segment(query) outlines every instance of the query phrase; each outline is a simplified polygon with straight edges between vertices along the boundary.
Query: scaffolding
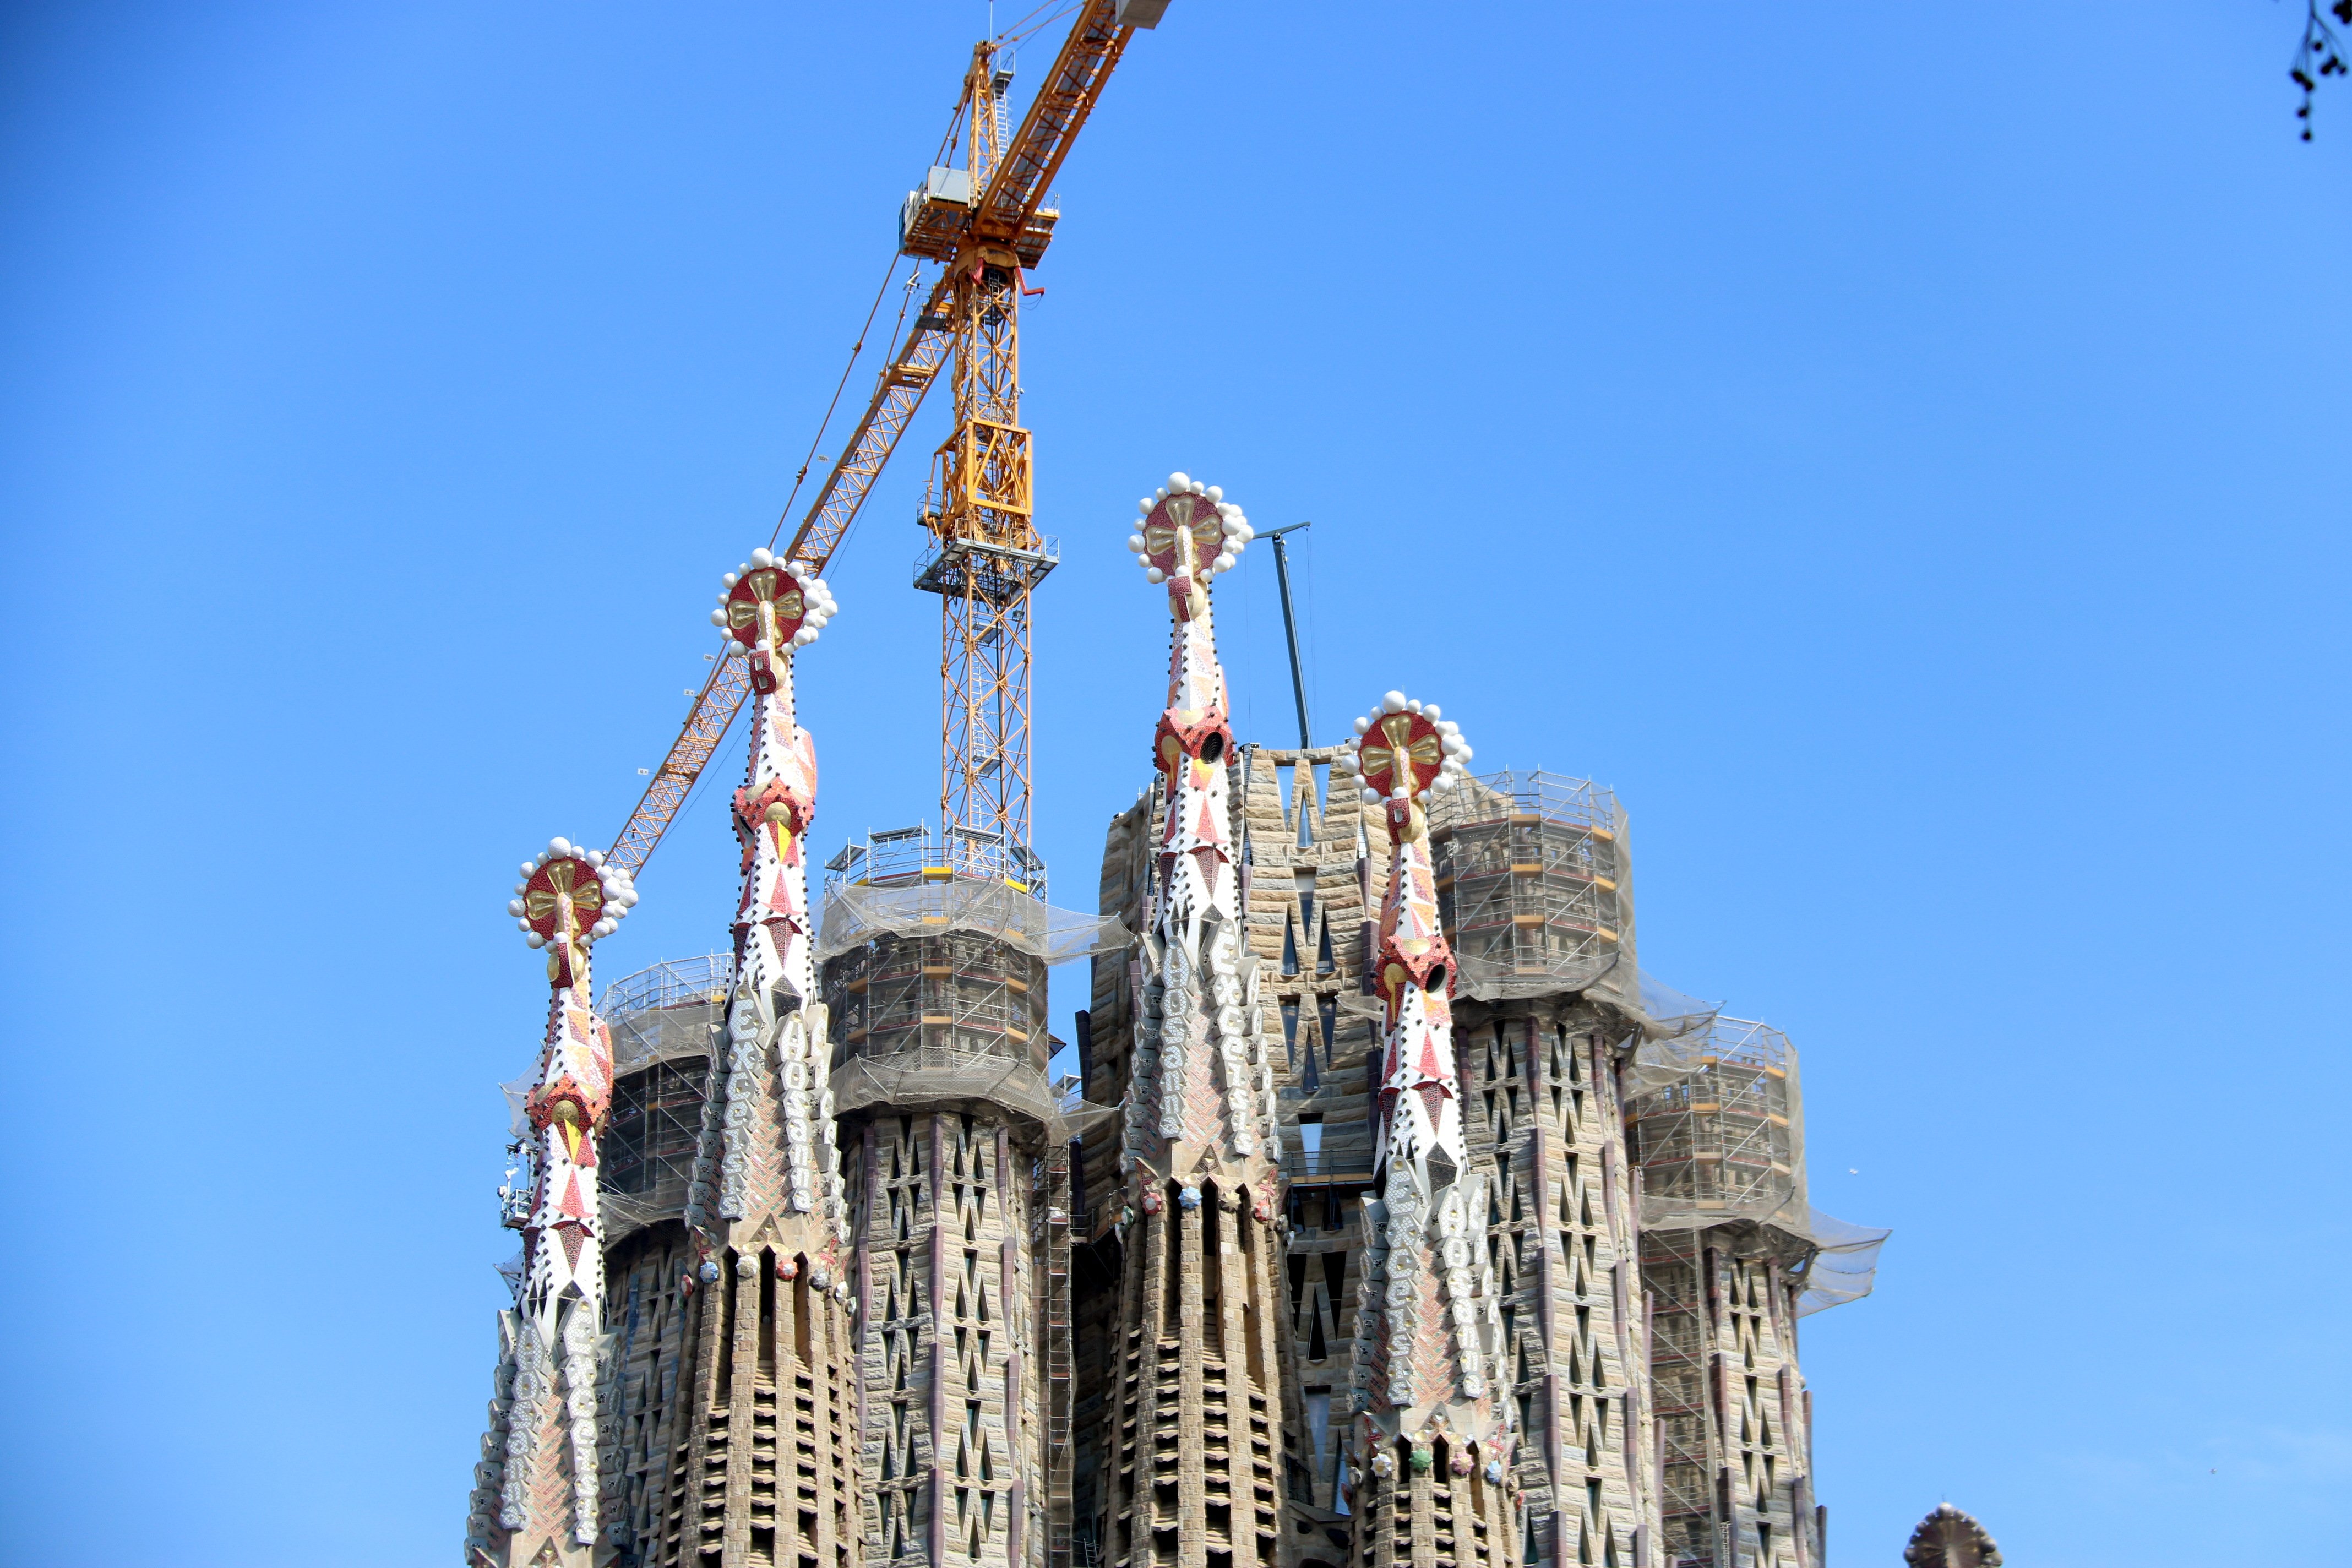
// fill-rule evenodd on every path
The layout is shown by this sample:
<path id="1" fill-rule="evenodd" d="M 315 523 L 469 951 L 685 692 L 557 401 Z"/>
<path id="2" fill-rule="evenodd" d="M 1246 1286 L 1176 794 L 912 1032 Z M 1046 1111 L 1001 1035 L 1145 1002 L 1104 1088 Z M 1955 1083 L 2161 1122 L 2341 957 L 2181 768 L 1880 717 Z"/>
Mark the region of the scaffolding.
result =
<path id="1" fill-rule="evenodd" d="M 1647 1041 L 1638 1049 L 1634 1079 L 1642 1086 L 1628 1104 L 1629 1151 L 1639 1175 L 1644 1268 L 1695 1257 L 1703 1231 L 1740 1258 L 1773 1258 L 1798 1289 L 1795 1310 L 1801 1317 L 1870 1293 L 1877 1256 L 1891 1232 L 1843 1222 L 1811 1206 L 1805 1166 L 1802 1103 L 1796 1052 L 1783 1033 L 1760 1023 L 1714 1016 L 1678 1037 Z"/>
<path id="2" fill-rule="evenodd" d="M 656 963 L 607 984 L 596 1010 L 612 1032 L 615 1077 L 642 1069 L 654 1063 L 689 1055 L 708 1057 L 715 1026 L 721 1022 L 733 985 L 733 955 L 724 952 Z"/>
<path id="3" fill-rule="evenodd" d="M 1659 1452 L 1660 1508 L 1664 1562 L 1675 1568 L 1712 1568 L 1717 1553 L 1717 1504 L 1712 1479 L 1718 1468 L 1711 1448 L 1703 1233 L 1696 1230 L 1643 1232 L 1641 1255 L 1642 1280 L 1651 1297 L 1650 1380 Z"/>
<path id="4" fill-rule="evenodd" d="M 1630 896 L 1624 886 L 1623 816 L 1612 793 L 1589 782 L 1539 771 L 1504 772 L 1465 779 L 1461 789 L 1436 797 L 1429 818 L 1441 916 L 1453 948 L 1463 990 L 1480 1001 L 1581 990 L 1615 968 L 1630 940 Z"/>
<path id="5" fill-rule="evenodd" d="M 965 833 L 935 837 L 920 826 L 874 835 L 845 848 L 829 863 L 823 928 L 816 946 L 834 1047 L 832 1085 L 838 1111 L 846 1114 L 877 1106 L 1009 1110 L 1049 1137 L 1062 1137 L 1094 1110 L 1047 1080 L 1053 1045 L 1047 1028 L 1046 985 L 1049 963 L 1123 945 L 1129 938 L 1116 921 L 1052 910 L 1040 898 L 1043 867 L 1033 855 Z M 975 864 L 988 874 L 965 874 Z"/>
<path id="6" fill-rule="evenodd" d="M 925 823 L 908 827 L 869 833 L 865 842 L 846 844 L 826 865 L 825 892 L 829 898 L 846 886 L 902 887 L 926 881 L 968 879 L 995 881 L 1042 902 L 1045 895 L 1045 864 L 1028 846 L 1006 842 L 1001 833 L 967 826 L 952 826 L 944 835 L 933 836 Z"/>
<path id="7" fill-rule="evenodd" d="M 1784 1219 L 1805 1207 L 1801 1115 L 1794 1051 L 1784 1035 L 1760 1023 L 1718 1016 L 1676 1043 L 1691 1062 L 1687 1074 L 1635 1097 L 1629 1114 L 1643 1184 L 1643 1226 L 1688 1226 L 1737 1219 L 1763 1223 Z"/>
<path id="8" fill-rule="evenodd" d="M 935 934 L 883 933 L 831 959 L 824 966 L 824 991 L 838 1053 L 847 1058 L 897 1058 L 911 1053 L 1024 1063 L 1043 1078 L 1050 1057 L 1045 1012 L 1046 964 L 1043 960 L 986 935 L 951 931 Z"/>
<path id="9" fill-rule="evenodd" d="M 733 979 L 732 954 L 718 952 L 654 964 L 606 985 L 597 1007 L 613 1036 L 614 1077 L 610 1121 L 601 1146 L 600 1198 L 607 1224 L 607 1246 L 651 1223 L 681 1214 L 693 1173 L 713 1045 L 722 1027 Z"/>
<path id="10" fill-rule="evenodd" d="M 616 1082 L 603 1160 L 602 1192 L 632 1197 L 668 1211 L 682 1208 L 696 1159 L 707 1075 L 707 1058 L 684 1058 L 657 1062 Z"/>

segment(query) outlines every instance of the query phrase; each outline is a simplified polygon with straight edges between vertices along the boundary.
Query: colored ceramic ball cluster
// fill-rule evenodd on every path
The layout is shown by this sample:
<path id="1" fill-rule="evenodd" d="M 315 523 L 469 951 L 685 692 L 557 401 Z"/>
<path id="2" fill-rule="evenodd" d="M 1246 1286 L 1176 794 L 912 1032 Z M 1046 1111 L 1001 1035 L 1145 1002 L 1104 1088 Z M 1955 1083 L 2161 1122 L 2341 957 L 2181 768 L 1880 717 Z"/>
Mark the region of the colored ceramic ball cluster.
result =
<path id="1" fill-rule="evenodd" d="M 556 879 L 544 875 L 551 862 L 572 861 L 573 869 L 562 879 L 563 890 L 573 893 L 575 905 L 588 905 L 590 900 L 579 899 L 575 890 L 586 883 L 598 889 L 593 906 L 597 917 L 582 935 L 590 941 L 611 934 L 638 900 L 630 875 L 621 868 L 607 865 L 602 851 L 579 849 L 564 837 L 557 837 L 532 860 L 524 863 L 507 911 L 516 919 L 528 946 L 536 949 L 547 946 L 551 932 L 540 928 L 551 922 L 555 904 L 551 895 Z"/>
<path id="2" fill-rule="evenodd" d="M 752 552 L 751 559 L 722 576 L 722 590 L 710 617 L 712 624 L 730 633 L 729 654 L 760 647 L 762 634 L 756 606 L 760 600 L 778 601 L 797 591 L 801 608 L 797 617 L 780 612 L 776 617 L 779 630 L 793 649 L 809 646 L 837 611 L 837 603 L 822 578 L 799 576 L 773 552 L 762 547 Z"/>
<path id="3" fill-rule="evenodd" d="M 1443 720 L 1441 709 L 1392 690 L 1385 694 L 1379 708 L 1353 722 L 1359 744 L 1343 750 L 1333 763 L 1337 773 L 1357 777 L 1365 804 L 1374 804 L 1393 795 L 1426 802 L 1431 791 L 1446 792 L 1457 788 L 1474 752 L 1455 722 Z M 1373 786 L 1375 775 L 1386 781 L 1386 791 Z"/>
<path id="4" fill-rule="evenodd" d="M 1206 577 L 1229 570 L 1255 534 L 1239 505 L 1225 501 L 1221 487 L 1206 486 L 1177 471 L 1153 495 L 1139 500 L 1139 511 L 1145 520 L 1139 531 L 1131 534 L 1127 542 L 1152 584 L 1197 573 Z"/>

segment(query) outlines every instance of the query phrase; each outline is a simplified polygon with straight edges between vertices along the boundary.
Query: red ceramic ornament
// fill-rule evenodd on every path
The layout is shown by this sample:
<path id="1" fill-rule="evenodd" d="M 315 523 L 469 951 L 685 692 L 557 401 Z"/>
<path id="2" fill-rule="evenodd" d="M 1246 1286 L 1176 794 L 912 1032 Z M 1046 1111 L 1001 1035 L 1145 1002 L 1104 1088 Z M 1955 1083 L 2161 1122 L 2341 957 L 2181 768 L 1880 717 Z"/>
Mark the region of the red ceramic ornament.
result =
<path id="1" fill-rule="evenodd" d="M 772 663 L 757 651 L 763 638 L 772 638 L 767 647 L 775 658 L 783 656 L 806 616 L 806 600 L 802 583 L 793 574 L 777 564 L 747 571 L 730 590 L 725 608 L 728 634 L 748 649 L 752 649 L 751 670 L 754 689 L 762 694 L 776 690 L 779 681 Z"/>
<path id="2" fill-rule="evenodd" d="M 1421 714 L 1409 710 L 1383 714 L 1358 742 L 1361 777 L 1367 786 L 1385 798 L 1392 796 L 1399 782 L 1404 783 L 1409 795 L 1417 796 L 1437 780 L 1444 764 L 1443 738 L 1435 723 Z"/>

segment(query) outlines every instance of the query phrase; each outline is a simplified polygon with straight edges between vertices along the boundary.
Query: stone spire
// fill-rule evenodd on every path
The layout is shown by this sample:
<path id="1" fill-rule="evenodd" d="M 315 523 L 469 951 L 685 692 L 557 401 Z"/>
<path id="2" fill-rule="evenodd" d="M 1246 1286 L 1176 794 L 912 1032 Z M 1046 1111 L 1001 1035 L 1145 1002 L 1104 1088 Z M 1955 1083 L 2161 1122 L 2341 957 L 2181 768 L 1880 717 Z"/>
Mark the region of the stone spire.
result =
<path id="1" fill-rule="evenodd" d="M 696 1251 L 690 1359 L 678 1382 L 690 1389 L 684 1439 L 672 1447 L 665 1532 L 641 1545 L 644 1563 L 740 1565 L 802 1561 L 835 1567 L 856 1539 L 854 1427 L 839 1370 L 852 1353 L 842 1255 L 847 1238 L 828 1073 L 827 1022 L 814 975 L 806 845 L 818 782 L 814 738 L 795 721 L 793 651 L 814 641 L 835 606 L 822 581 L 800 576 L 763 548 L 725 579 L 712 620 L 730 635 L 727 656 L 748 658 L 753 692 L 747 777 L 732 802 L 743 879 L 734 921 L 735 978 L 706 1094 L 702 1135 L 686 1214 Z"/>
<path id="2" fill-rule="evenodd" d="M 817 1215 L 823 1222 L 809 1227 L 827 1272 L 837 1271 L 837 1246 L 846 1238 L 830 1095 L 825 1087 L 829 1050 L 824 1005 L 817 999 L 812 952 L 814 932 L 808 895 L 806 835 L 814 813 L 817 771 L 814 737 L 795 721 L 793 650 L 813 642 L 835 608 L 829 592 L 818 578 L 803 581 L 763 549 L 736 573 L 728 574 L 714 620 L 730 634 L 730 651 L 750 659 L 753 692 L 747 782 L 733 795 L 733 821 L 741 849 L 742 885 L 733 928 L 737 963 L 718 1089 L 706 1113 L 705 1146 L 688 1206 L 688 1221 L 715 1247 L 773 1243 L 789 1216 Z"/>
<path id="3" fill-rule="evenodd" d="M 1152 761 L 1161 786 L 1162 833 L 1153 861 L 1154 889 L 1137 968 L 1144 1013 L 1128 1107 L 1125 1150 L 1138 1169 L 1197 1187 L 1196 1173 L 1224 1173 L 1229 1197 L 1238 1162 L 1249 1160 L 1273 1134 L 1272 1076 L 1258 1041 L 1258 961 L 1244 956 L 1238 833 L 1230 800 L 1233 739 L 1225 678 L 1216 652 L 1208 580 L 1233 562 L 1250 536 L 1246 519 L 1215 487 L 1202 487 L 1181 473 L 1148 502 L 1142 531 L 1129 540 L 1153 584 L 1165 584 L 1173 626 L 1167 704 L 1154 731 Z"/>
<path id="4" fill-rule="evenodd" d="M 1362 1275 L 1354 1368 L 1357 1563 L 1366 1564 L 1507 1562 L 1517 1554 L 1513 1509 L 1504 1491 L 1512 1433 L 1491 1392 L 1502 1331 L 1492 1265 L 1482 1243 L 1490 1204 L 1487 1173 L 1469 1168 L 1452 1031 L 1453 955 L 1441 928 L 1425 810 L 1431 791 L 1456 788 L 1466 746 L 1439 710 L 1392 691 L 1356 727 L 1360 740 L 1335 763 L 1335 771 L 1357 775 L 1366 805 L 1382 810 L 1390 866 L 1371 973 L 1381 1011 L 1371 1195 L 1364 1205 L 1368 1266 Z"/>
<path id="5" fill-rule="evenodd" d="M 1173 626 L 1168 696 L 1152 740 L 1160 825 L 1140 951 L 1129 968 L 1135 1043 L 1122 1125 L 1118 1361 L 1108 1560 L 1116 1564 L 1201 1568 L 1213 1561 L 1271 1566 L 1279 1560 L 1282 1478 L 1267 1438 L 1269 1405 L 1281 1400 L 1276 1104 L 1261 1026 L 1260 967 L 1244 939 L 1239 820 L 1229 795 L 1234 758 L 1226 684 L 1215 647 L 1208 584 L 1252 536 L 1245 518 L 1221 492 L 1178 473 L 1139 506 L 1145 521 L 1129 542 L 1153 584 L 1165 584 Z"/>
<path id="6" fill-rule="evenodd" d="M 467 1562 L 508 1567 L 589 1563 L 599 1529 L 597 1363 L 604 1292 L 596 1147 L 609 1111 L 613 1049 L 604 1026 L 593 1014 L 589 953 L 594 939 L 611 932 L 637 898 L 625 874 L 559 837 L 530 863 L 509 907 L 530 947 L 548 949 L 549 1020 L 536 1079 L 525 1100 L 532 1178 L 521 1227 L 525 1244 L 513 1309 L 500 1314 L 501 1353 L 489 1427 L 468 1521 Z"/>

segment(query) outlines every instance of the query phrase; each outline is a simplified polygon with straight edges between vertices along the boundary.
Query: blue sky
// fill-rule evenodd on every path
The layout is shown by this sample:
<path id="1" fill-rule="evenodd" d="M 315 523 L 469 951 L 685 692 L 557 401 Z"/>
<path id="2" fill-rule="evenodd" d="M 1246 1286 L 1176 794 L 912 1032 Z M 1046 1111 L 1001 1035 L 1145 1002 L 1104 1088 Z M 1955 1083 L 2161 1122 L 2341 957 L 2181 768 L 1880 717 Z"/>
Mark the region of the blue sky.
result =
<path id="1" fill-rule="evenodd" d="M 1038 602 L 1039 837 L 1065 904 L 1089 904 L 1101 828 L 1145 774 L 1165 623 L 1122 548 L 1134 498 L 1175 467 L 1223 485 L 1261 527 L 1311 517 L 1297 559 L 1320 738 L 1391 685 L 1444 702 L 1490 763 L 1596 776 L 1631 810 L 1644 961 L 1662 979 L 1786 1029 L 1803 1052 L 1816 1201 L 1896 1233 L 1874 1297 L 1806 1322 L 1820 1477 L 1841 1562 L 1885 1562 L 1940 1498 L 1977 1511 L 2020 1563 L 2352 1563 L 2336 1504 L 2352 1487 L 2342 1121 L 2344 791 L 2352 90 L 2322 95 L 2314 145 L 2294 140 L 2291 7 L 2266 0 L 1948 6 L 1253 6 L 1181 0 L 1128 57 L 1058 184 L 1065 216 L 1024 340 L 1042 512 L 1066 558 Z M 502 1079 L 535 1049 L 539 970 L 500 913 L 516 860 L 551 836 L 609 837 L 700 679 L 712 578 L 766 538 L 884 265 L 897 203 L 932 150 L 984 7 L 414 4 L 13 6 L 0 19 L 0 478 L 9 985 L 12 1411 L 0 1441 L 0 1562 L 69 1565 L 388 1564 L 453 1559 L 492 1364 Z M 831 575 L 844 611 L 803 666 L 804 713 L 824 757 L 818 847 L 936 810 L 935 606 L 908 588 L 917 466 L 887 474 Z M 639 914 L 599 955 L 605 977 L 723 942 L 731 867 L 721 807 L 704 800 L 646 872 Z M 1219 589 L 1245 733 L 1290 732 L 1268 552 Z"/>

